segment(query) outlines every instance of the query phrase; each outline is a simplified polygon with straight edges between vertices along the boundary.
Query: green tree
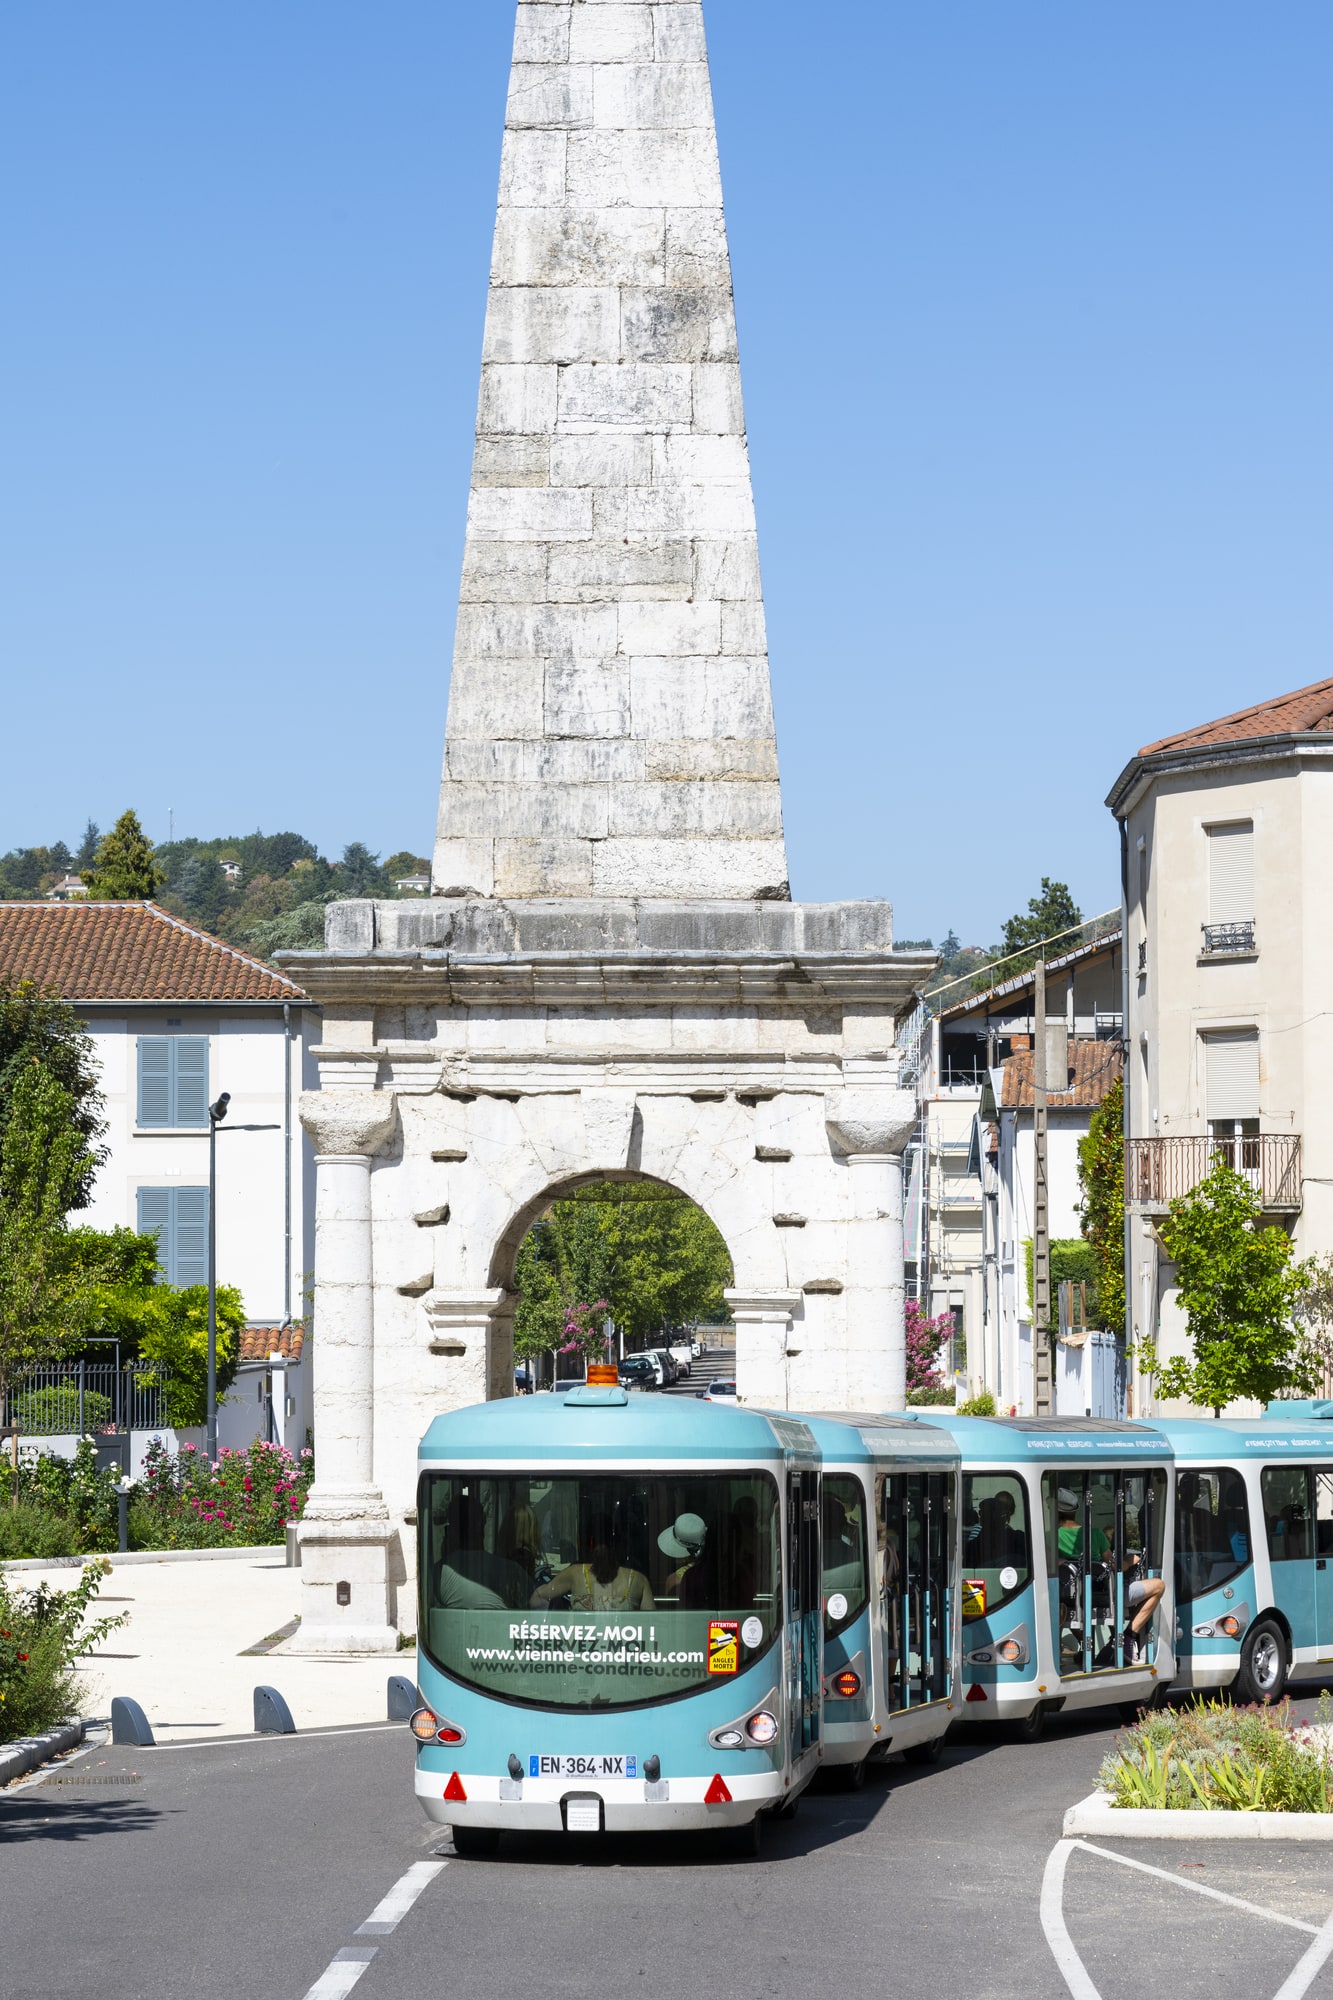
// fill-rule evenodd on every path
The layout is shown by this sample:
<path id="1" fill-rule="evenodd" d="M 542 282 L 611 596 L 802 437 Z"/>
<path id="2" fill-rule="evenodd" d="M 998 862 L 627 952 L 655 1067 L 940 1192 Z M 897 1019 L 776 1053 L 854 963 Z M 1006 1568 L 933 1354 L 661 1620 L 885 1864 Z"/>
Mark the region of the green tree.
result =
<path id="1" fill-rule="evenodd" d="M 1078 1144 L 1078 1171 L 1081 1190 L 1080 1225 L 1095 1262 L 1096 1320 L 1101 1327 L 1119 1334 L 1126 1331 L 1126 1303 L 1124 1279 L 1124 1082 L 1118 1078 L 1090 1119 L 1089 1130 Z"/>
<path id="2" fill-rule="evenodd" d="M 97 824 L 90 816 L 86 823 L 84 834 L 75 858 L 76 865 L 81 873 L 92 869 L 102 832 Z"/>
<path id="3" fill-rule="evenodd" d="M 36 1063 L 68 1096 L 74 1139 L 68 1154 L 70 1178 L 58 1195 L 62 1212 L 87 1206 L 96 1172 L 106 1155 L 98 1143 L 105 1132 L 93 1041 L 71 1006 L 26 980 L 11 988 L 0 985 L 0 1143 L 8 1129 L 15 1090 Z"/>
<path id="4" fill-rule="evenodd" d="M 1322 1372 L 1316 1351 L 1294 1318 L 1302 1274 L 1292 1263 L 1292 1245 L 1281 1228 L 1261 1226 L 1261 1203 L 1247 1180 L 1219 1158 L 1203 1182 L 1188 1196 L 1173 1201 L 1159 1232 L 1168 1256 L 1175 1265 L 1179 1303 L 1186 1317 L 1193 1354 L 1162 1363 L 1151 1340 L 1141 1345 L 1141 1362 L 1156 1376 L 1159 1396 L 1189 1400 L 1219 1413 L 1232 1401 L 1248 1397 L 1266 1404 L 1284 1390 L 1310 1393 L 1318 1387 Z"/>
<path id="5" fill-rule="evenodd" d="M 340 864 L 343 894 L 349 897 L 372 897 L 384 894 L 387 887 L 385 872 L 380 865 L 378 856 L 371 853 L 364 843 L 356 841 L 345 846 Z"/>
<path id="6" fill-rule="evenodd" d="M 94 1335 L 119 1341 L 122 1362 L 137 1359 L 159 1363 L 168 1380 L 168 1421 L 178 1426 L 205 1422 L 207 1373 L 207 1286 L 173 1287 L 159 1270 L 157 1237 L 123 1228 L 102 1232 L 84 1228 L 68 1231 L 65 1254 L 68 1264 L 84 1271 L 91 1285 L 91 1296 L 83 1327 L 84 1337 Z M 239 1335 L 248 1322 L 241 1293 L 233 1286 L 218 1285 L 216 1296 L 218 1395 L 224 1395 L 234 1380 L 239 1359 Z"/>
<path id="7" fill-rule="evenodd" d="M 39 1061 L 31 1061 L 13 1084 L 0 1157 L 0 1400 L 7 1385 L 28 1367 L 81 1341 L 95 1307 L 95 1278 L 86 1263 L 67 1254 L 66 1192 L 82 1180 L 88 1148 L 75 1124 L 73 1097 Z"/>
<path id="8" fill-rule="evenodd" d="M 87 886 L 89 895 L 100 900 L 145 900 L 151 898 L 164 879 L 163 873 L 156 863 L 152 844 L 147 838 L 134 811 L 128 809 L 99 843 Z"/>
<path id="9" fill-rule="evenodd" d="M 1042 876 L 1040 895 L 1029 899 L 1027 912 L 1014 915 L 1004 925 L 1001 949 L 1003 958 L 1026 953 L 1033 947 L 1073 930 L 1083 922 L 1082 914 L 1074 902 L 1067 885 Z M 1006 966 L 1004 976 L 1014 976 L 1015 968 Z M 1076 941 L 1065 937 L 1062 944 L 1066 949 Z M 1034 950 L 1026 962 L 1034 963 L 1037 955 Z"/>
<path id="10" fill-rule="evenodd" d="M 595 1183 L 553 1204 L 520 1246 L 515 1282 L 521 1300 L 516 1314 L 516 1349 L 524 1354 L 548 1351 L 552 1327 L 563 1326 L 571 1310 L 602 1298 L 630 1348 L 642 1346 L 665 1329 L 698 1320 L 721 1320 L 727 1317 L 723 1289 L 731 1280 L 731 1262 L 724 1241 L 710 1219 L 689 1199 L 655 1182 Z"/>

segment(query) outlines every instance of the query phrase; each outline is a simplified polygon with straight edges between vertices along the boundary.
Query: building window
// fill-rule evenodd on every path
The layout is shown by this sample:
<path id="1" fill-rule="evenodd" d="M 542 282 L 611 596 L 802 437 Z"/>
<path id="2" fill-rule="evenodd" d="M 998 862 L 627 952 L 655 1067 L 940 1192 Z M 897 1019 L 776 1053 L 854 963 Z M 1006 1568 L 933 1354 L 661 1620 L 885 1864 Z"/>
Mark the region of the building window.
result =
<path id="1" fill-rule="evenodd" d="M 1249 953 L 1255 951 L 1255 919 L 1253 853 L 1253 822 L 1241 821 L 1207 828 L 1209 864 L 1209 920 L 1203 925 L 1205 954 Z"/>
<path id="2" fill-rule="evenodd" d="M 181 1187 L 159 1189 L 142 1187 L 138 1192 L 137 1226 L 140 1233 L 157 1236 L 159 1269 L 170 1284 L 179 1287 L 207 1284 L 208 1191 L 206 1187 Z"/>
<path id="3" fill-rule="evenodd" d="M 1233 1167 L 1240 1170 L 1259 1166 L 1259 1041 L 1257 1029 L 1232 1029 L 1204 1035 L 1206 1112 L 1210 1134 Z"/>
<path id="4" fill-rule="evenodd" d="M 138 1125 L 151 1128 L 205 1128 L 208 1121 L 208 1036 L 172 1035 L 168 1036 L 141 1036 L 138 1040 Z"/>

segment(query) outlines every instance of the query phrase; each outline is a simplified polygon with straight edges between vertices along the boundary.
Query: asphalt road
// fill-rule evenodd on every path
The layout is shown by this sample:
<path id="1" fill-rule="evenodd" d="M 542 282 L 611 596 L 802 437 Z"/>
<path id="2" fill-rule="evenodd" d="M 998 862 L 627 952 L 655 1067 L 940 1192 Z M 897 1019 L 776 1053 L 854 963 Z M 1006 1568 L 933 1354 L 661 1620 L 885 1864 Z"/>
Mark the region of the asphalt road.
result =
<path id="1" fill-rule="evenodd" d="M 748 1862 L 668 1840 L 507 1839 L 496 1861 L 465 1863 L 421 1816 L 411 1793 L 412 1748 L 404 1727 L 131 1751 L 99 1748 L 38 1783 L 0 1795 L 0 1991 L 7 2000 L 300 2000 L 356 1992 L 357 2000 L 482 2000 L 640 1993 L 655 2000 L 755 2000 L 837 1991 L 846 2000 L 941 1994 L 984 2000 L 1061 2000 L 1070 1993 L 1040 1920 L 1042 1885 L 1066 1805 L 1089 1791 L 1112 1728 L 1101 1716 L 1053 1722 L 1043 1742 L 1025 1746 L 979 1732 L 950 1745 L 932 1769 L 891 1763 L 858 1794 L 809 1793 L 792 1822 L 768 1826 L 760 1858 Z M 1147 1990 L 1224 2000 L 1276 1995 L 1333 1908 L 1333 1850 L 1119 1841 L 1069 1850 L 1060 1907 L 1092 2000 L 1135 2000 Z M 1333 1960 L 1299 1991 L 1333 1997 Z M 373 1933 L 356 1931 L 388 1897 Z"/>

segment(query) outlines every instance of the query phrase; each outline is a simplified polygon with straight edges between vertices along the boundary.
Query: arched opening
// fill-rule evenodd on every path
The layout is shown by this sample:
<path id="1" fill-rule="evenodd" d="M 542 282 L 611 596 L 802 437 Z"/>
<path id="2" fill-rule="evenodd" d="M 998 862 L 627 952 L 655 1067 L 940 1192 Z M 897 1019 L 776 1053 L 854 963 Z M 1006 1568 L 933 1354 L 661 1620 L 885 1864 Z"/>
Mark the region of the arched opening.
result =
<path id="1" fill-rule="evenodd" d="M 724 1347 L 735 1341 L 725 1291 L 734 1281 L 732 1259 L 719 1229 L 701 1206 L 674 1186 L 645 1176 L 583 1177 L 554 1189 L 516 1220 L 496 1255 L 507 1268 L 496 1274 L 515 1296 L 514 1355 L 519 1386 L 535 1387 L 583 1377 L 588 1361 L 616 1361 L 688 1342 L 698 1328 L 711 1348 Z M 648 1380 L 643 1386 L 673 1386 Z"/>

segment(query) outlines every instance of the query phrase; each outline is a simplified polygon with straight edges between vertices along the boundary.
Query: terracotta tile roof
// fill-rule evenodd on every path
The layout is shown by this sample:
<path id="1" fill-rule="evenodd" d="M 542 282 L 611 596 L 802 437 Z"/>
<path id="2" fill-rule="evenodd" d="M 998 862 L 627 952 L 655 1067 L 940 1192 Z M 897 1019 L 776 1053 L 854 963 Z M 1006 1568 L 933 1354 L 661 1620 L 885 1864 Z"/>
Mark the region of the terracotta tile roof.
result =
<path id="1" fill-rule="evenodd" d="M 1147 745 L 1137 754 L 1144 756 L 1171 751 L 1286 734 L 1333 731 L 1333 679 L 1328 679 Z"/>
<path id="2" fill-rule="evenodd" d="M 301 1359 L 305 1338 L 303 1326 L 298 1324 L 293 1326 L 252 1325 L 245 1328 L 240 1335 L 238 1360 L 243 1363 L 266 1361 L 271 1354 L 278 1353 L 293 1361 Z"/>
<path id="3" fill-rule="evenodd" d="M 297 985 L 259 960 L 173 916 L 150 902 L 0 902 L 0 985 L 29 980 L 69 1001 L 288 1001 L 307 997 Z"/>
<path id="4" fill-rule="evenodd" d="M 1062 1090 L 1048 1088 L 1049 1108 L 1098 1107 L 1122 1072 L 1122 1054 L 1119 1042 L 1075 1037 L 1069 1041 L 1069 1055 L 1072 1077 L 1069 1088 Z M 1033 1104 L 1033 1052 L 1030 1047 L 1015 1050 L 1002 1065 L 1001 1109 L 1031 1108 Z"/>

